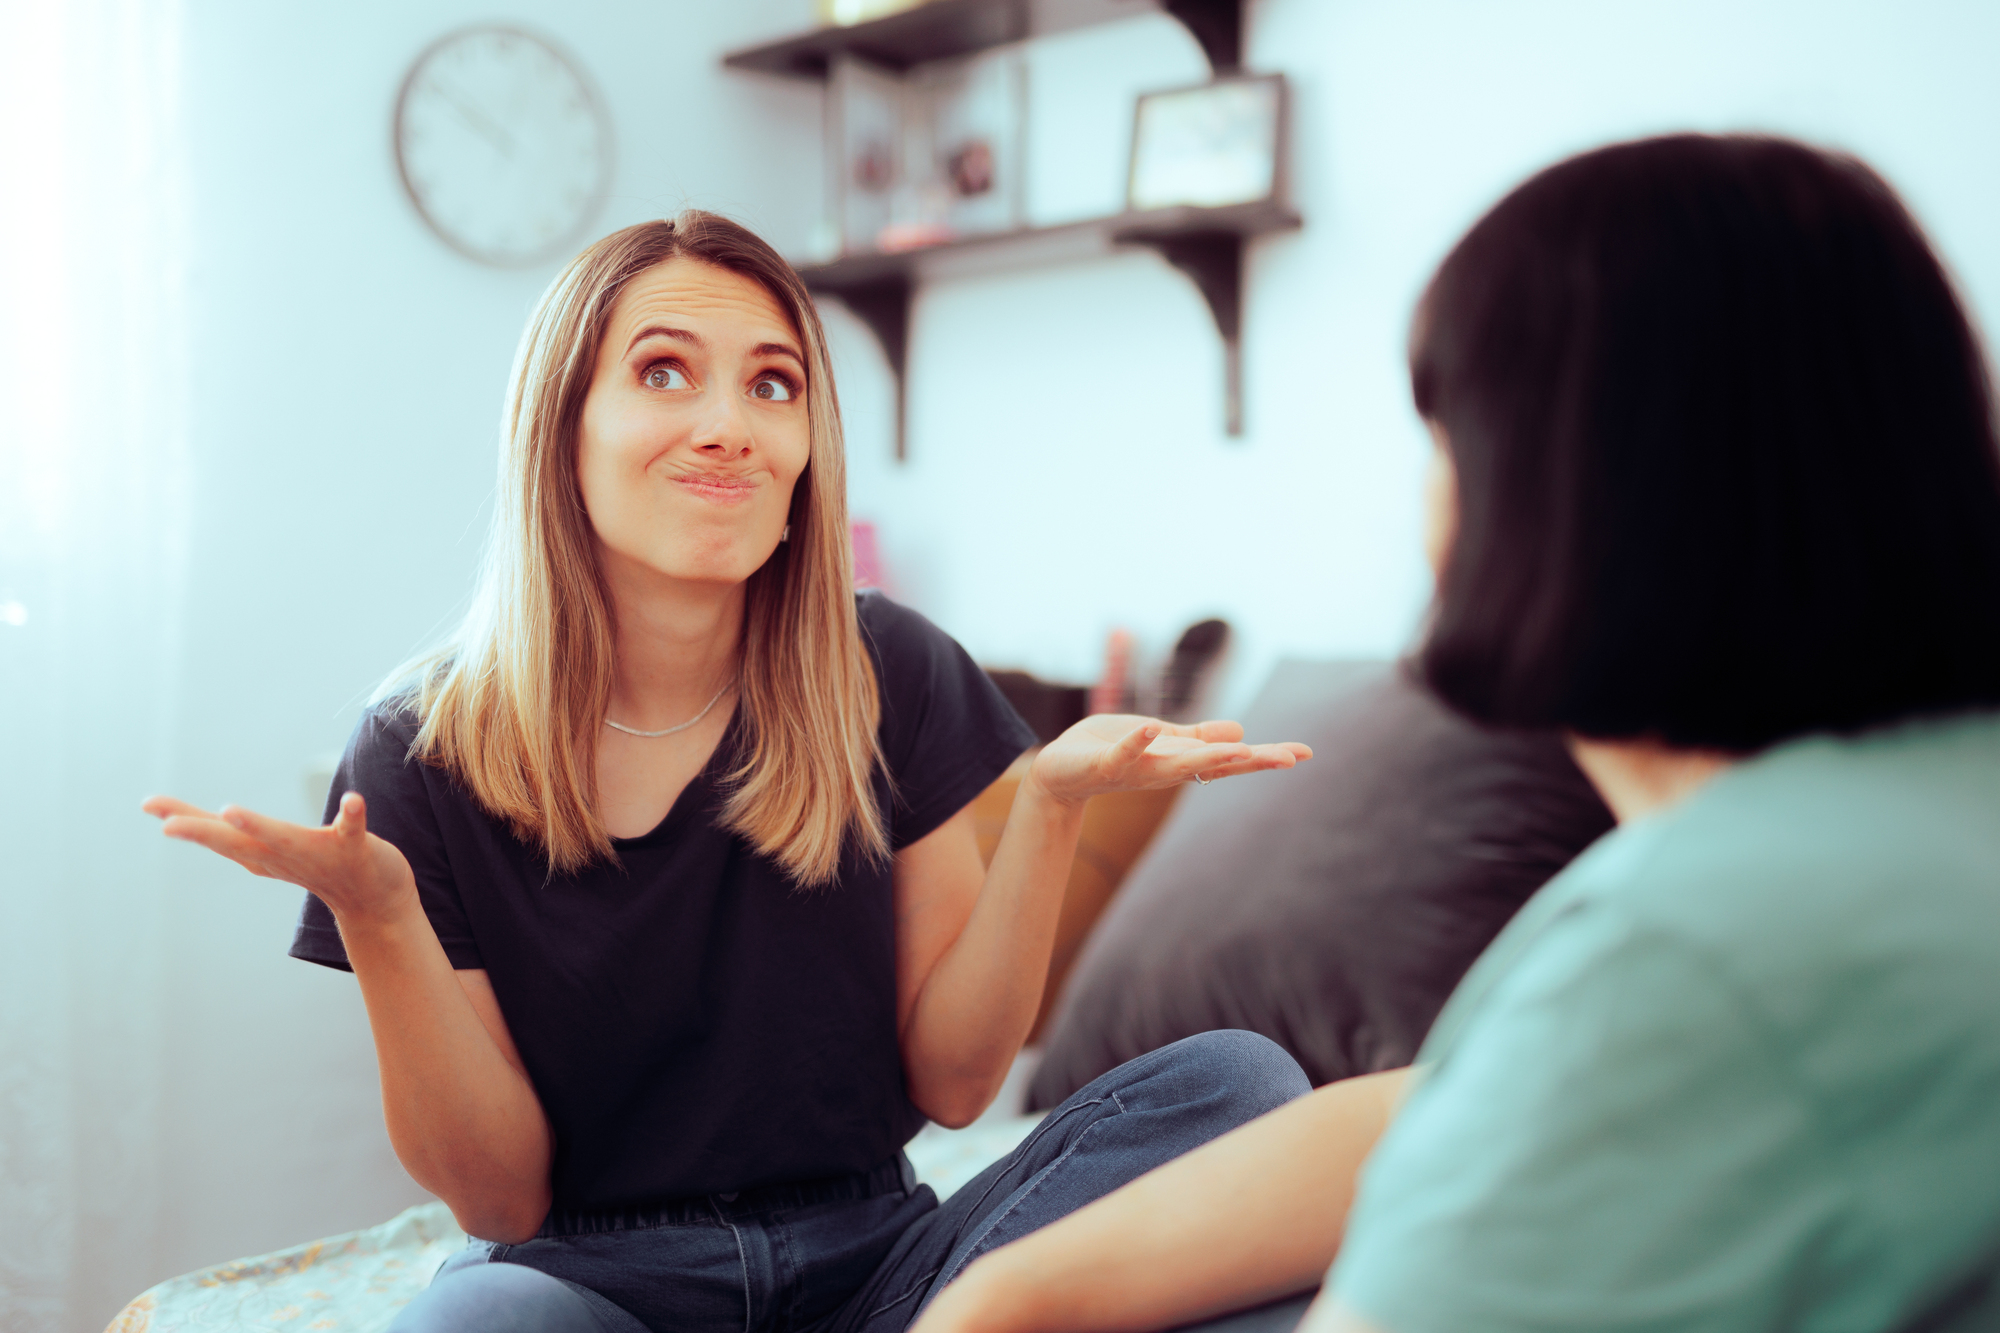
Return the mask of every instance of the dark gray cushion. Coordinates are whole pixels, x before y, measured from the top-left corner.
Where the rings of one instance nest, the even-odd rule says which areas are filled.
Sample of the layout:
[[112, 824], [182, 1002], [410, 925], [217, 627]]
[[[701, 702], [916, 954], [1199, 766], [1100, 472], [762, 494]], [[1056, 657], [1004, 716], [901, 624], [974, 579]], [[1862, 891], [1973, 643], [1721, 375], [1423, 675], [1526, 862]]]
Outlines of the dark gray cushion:
[[1306, 740], [1317, 756], [1299, 769], [1241, 777], [1187, 790], [1095, 929], [1066, 985], [1029, 1098], [1044, 1109], [1125, 1060], [1201, 1031], [1238, 1027], [1268, 1035], [1292, 1053], [1315, 1084], [1408, 1063], [1462, 973], [1529, 895], [1614, 823], [1556, 736], [1483, 730], [1446, 709], [1398, 669], [1380, 664], [1282, 663], [1243, 719], [1252, 740]]

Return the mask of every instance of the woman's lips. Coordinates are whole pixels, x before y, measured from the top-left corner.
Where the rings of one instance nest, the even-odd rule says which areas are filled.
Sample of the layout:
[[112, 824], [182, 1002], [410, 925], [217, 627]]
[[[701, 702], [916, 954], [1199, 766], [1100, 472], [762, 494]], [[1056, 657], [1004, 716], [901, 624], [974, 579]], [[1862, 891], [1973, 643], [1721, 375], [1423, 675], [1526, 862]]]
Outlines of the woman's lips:
[[676, 483], [692, 494], [712, 502], [727, 504], [739, 503], [750, 498], [759, 484], [753, 477], [707, 474], [689, 474], [676, 478]]

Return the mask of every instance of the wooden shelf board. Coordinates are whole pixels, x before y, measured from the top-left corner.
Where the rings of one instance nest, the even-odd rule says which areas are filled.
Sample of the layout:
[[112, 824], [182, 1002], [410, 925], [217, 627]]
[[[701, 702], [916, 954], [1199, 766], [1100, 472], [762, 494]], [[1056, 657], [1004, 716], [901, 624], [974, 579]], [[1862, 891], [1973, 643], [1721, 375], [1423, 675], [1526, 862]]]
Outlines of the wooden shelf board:
[[917, 280], [956, 276], [1093, 257], [1123, 245], [1153, 245], [1183, 237], [1209, 235], [1250, 237], [1298, 228], [1302, 221], [1296, 212], [1275, 200], [1216, 208], [1181, 207], [1119, 214], [1060, 225], [965, 237], [905, 251], [857, 253], [822, 263], [801, 265], [797, 269], [809, 288], [838, 295], [843, 288], [872, 287], [893, 279]]
[[1256, 203], [1216, 208], [1183, 207], [1121, 214], [1062, 225], [965, 238], [901, 252], [855, 254], [824, 263], [797, 267], [809, 290], [838, 297], [874, 332], [897, 381], [895, 435], [897, 460], [906, 458], [906, 361], [911, 307], [917, 287], [925, 280], [1088, 258], [1125, 246], [1149, 247], [1192, 280], [1212, 313], [1224, 350], [1226, 434], [1242, 434], [1241, 347], [1240, 343], [1243, 253], [1252, 238], [1301, 226], [1299, 214], [1273, 199]]
[[789, 77], [825, 79], [834, 56], [848, 54], [900, 71], [930, 61], [970, 55], [992, 47], [1171, 7], [1175, 0], [932, 0], [915, 8], [854, 25], [824, 27], [730, 53], [723, 62], [730, 67]]

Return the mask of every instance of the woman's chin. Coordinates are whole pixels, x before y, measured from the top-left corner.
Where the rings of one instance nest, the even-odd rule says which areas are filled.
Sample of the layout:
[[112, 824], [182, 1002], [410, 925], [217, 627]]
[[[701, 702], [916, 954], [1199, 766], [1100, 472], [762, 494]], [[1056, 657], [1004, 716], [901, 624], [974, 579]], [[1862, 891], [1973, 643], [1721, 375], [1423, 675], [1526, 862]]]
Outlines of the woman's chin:
[[743, 584], [771, 558], [772, 552], [761, 545], [753, 546], [746, 544], [723, 551], [708, 551], [650, 563], [654, 572], [676, 582], [721, 587], [729, 587]]

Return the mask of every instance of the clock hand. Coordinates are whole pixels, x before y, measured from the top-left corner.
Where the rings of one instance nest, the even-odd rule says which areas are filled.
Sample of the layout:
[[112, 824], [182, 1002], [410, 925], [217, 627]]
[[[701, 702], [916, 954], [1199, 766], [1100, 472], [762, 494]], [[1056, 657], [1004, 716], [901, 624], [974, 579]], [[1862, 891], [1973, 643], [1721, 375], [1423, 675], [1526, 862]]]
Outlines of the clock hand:
[[484, 113], [470, 100], [442, 80], [432, 76], [429, 84], [450, 103], [468, 125], [491, 143], [505, 156], [511, 158], [514, 154], [514, 140], [509, 134]]

